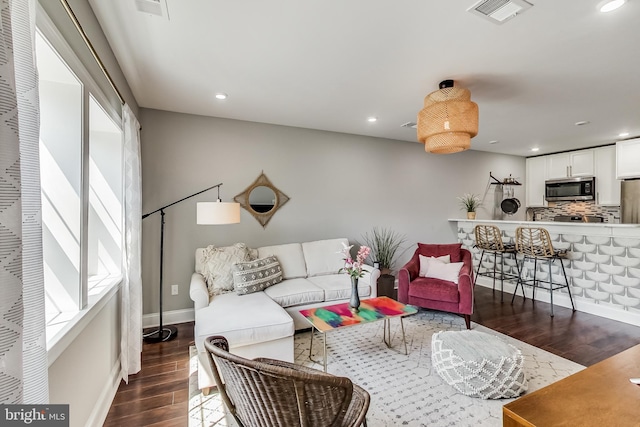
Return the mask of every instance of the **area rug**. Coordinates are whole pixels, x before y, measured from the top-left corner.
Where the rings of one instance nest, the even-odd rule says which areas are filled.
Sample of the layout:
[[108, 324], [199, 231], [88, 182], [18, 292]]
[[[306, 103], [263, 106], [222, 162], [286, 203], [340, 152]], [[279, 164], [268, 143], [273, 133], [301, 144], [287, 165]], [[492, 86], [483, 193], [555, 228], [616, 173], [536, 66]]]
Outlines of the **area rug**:
[[[368, 391], [371, 397], [371, 404], [367, 416], [368, 427], [392, 426], [502, 426], [502, 406], [514, 399], [485, 400], [464, 396], [443, 381], [431, 367], [431, 338], [434, 333], [444, 330], [461, 330], [465, 328], [463, 318], [451, 314], [421, 309], [418, 313], [404, 318], [404, 324], [409, 355], [405, 355], [399, 319], [392, 319], [391, 324], [393, 349], [387, 348], [383, 342], [383, 322], [345, 328], [328, 333], [328, 372], [336, 375], [345, 376]], [[498, 336], [521, 350], [525, 358], [525, 368], [530, 382], [527, 394], [583, 369], [580, 365], [479, 325], [472, 322], [472, 329], [486, 332]], [[204, 397], [197, 388], [197, 357], [192, 346], [191, 360], [189, 422], [189, 427], [217, 426], [237, 426], [229, 415], [228, 417], [216, 391]], [[321, 370], [322, 366], [309, 360], [310, 331], [295, 334], [295, 362]], [[319, 361], [322, 357], [322, 338], [316, 333], [312, 358]]]

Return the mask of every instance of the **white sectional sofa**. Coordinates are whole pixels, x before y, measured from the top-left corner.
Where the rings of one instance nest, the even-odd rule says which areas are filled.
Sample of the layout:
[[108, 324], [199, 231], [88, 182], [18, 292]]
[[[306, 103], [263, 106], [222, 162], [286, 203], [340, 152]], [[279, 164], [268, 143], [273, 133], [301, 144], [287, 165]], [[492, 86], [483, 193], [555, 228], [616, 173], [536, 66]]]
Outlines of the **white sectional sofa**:
[[[344, 266], [343, 256], [338, 252], [349, 242], [346, 238], [335, 239], [261, 247], [257, 249], [258, 259], [275, 254], [281, 266], [284, 280], [261, 291], [241, 296], [234, 292], [210, 296], [202, 271], [203, 247], [196, 250], [196, 263], [190, 286], [190, 297], [194, 301], [195, 315], [195, 341], [199, 354], [199, 388], [204, 389], [215, 385], [204, 347], [205, 338], [214, 335], [222, 335], [227, 338], [231, 352], [247, 358], [266, 357], [293, 362], [294, 356], [293, 334], [296, 330], [309, 328], [310, 324], [300, 315], [299, 310], [348, 301], [351, 293], [350, 277], [346, 274], [337, 272]], [[377, 293], [376, 283], [381, 271], [366, 266], [364, 276], [358, 282], [358, 291], [361, 298], [375, 297]]]

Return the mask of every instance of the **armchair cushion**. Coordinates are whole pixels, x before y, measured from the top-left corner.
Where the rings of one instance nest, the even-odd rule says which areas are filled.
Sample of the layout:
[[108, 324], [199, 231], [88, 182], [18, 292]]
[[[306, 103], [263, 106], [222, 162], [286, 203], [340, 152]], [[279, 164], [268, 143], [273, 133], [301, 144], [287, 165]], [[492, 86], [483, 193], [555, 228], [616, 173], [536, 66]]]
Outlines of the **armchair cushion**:
[[419, 277], [411, 282], [411, 285], [409, 289], [409, 296], [417, 298], [454, 303], [459, 303], [459, 291], [457, 285], [450, 281], [432, 278]]

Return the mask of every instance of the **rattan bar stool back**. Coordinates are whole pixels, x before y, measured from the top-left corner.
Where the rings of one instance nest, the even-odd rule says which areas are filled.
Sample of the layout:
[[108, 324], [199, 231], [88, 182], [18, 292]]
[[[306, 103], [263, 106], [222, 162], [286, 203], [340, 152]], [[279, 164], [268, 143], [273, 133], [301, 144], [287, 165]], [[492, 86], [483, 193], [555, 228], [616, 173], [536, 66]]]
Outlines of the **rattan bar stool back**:
[[[533, 286], [532, 299], [535, 299], [535, 291], [537, 287], [548, 290], [550, 294], [551, 311], [550, 315], [554, 317], [553, 291], [566, 288], [569, 296], [572, 308], [575, 312], [575, 307], [563, 260], [566, 256], [566, 250], [556, 250], [553, 245], [549, 232], [545, 228], [533, 227], [518, 227], [516, 230], [516, 252], [523, 256], [521, 264], [519, 268], [520, 275], [512, 299], [513, 303], [519, 285], [522, 287], [523, 297], [526, 298], [524, 287], [525, 284]], [[538, 260], [548, 263], [548, 280], [537, 279], [538, 268]], [[559, 261], [560, 267], [564, 281], [554, 283], [552, 265], [554, 261]], [[527, 272], [524, 267], [526, 259], [533, 260], [533, 278], [529, 279], [522, 276]]]

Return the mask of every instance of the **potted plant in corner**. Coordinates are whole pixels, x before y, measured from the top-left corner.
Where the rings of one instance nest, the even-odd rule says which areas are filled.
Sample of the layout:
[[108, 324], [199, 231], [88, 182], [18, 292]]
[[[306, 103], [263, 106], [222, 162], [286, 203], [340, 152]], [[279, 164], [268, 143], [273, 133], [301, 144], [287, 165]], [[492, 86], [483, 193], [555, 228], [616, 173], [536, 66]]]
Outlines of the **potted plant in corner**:
[[373, 265], [381, 270], [381, 275], [378, 281], [378, 295], [384, 295], [394, 298], [394, 292], [395, 277], [391, 273], [397, 252], [401, 245], [406, 239], [404, 235], [401, 235], [389, 228], [381, 227], [374, 227], [372, 231], [363, 235], [363, 239], [367, 246], [371, 248], [370, 258], [372, 259]]
[[467, 219], [476, 219], [476, 212], [477, 208], [482, 204], [478, 196], [474, 194], [465, 194], [461, 197], [458, 197], [462, 208], [467, 212]]

